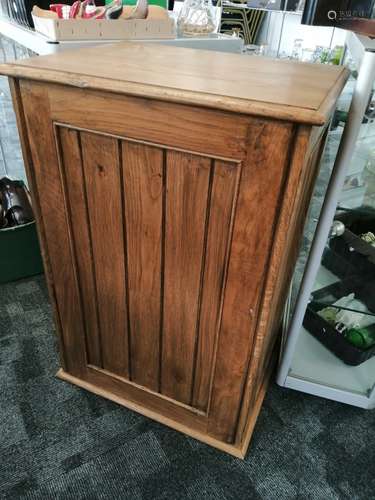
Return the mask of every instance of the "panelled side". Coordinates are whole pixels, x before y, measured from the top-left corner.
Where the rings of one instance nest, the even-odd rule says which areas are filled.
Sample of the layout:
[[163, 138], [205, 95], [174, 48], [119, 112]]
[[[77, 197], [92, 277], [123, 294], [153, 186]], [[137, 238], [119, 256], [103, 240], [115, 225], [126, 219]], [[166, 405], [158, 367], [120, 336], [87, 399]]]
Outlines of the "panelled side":
[[68, 225], [73, 268], [77, 279], [82, 309], [85, 346], [81, 346], [88, 364], [131, 383], [206, 414], [211, 393], [214, 362], [223, 301], [231, 238], [241, 171], [241, 163], [218, 160], [193, 153], [178, 151], [162, 145], [151, 145], [54, 123], [59, 175]]

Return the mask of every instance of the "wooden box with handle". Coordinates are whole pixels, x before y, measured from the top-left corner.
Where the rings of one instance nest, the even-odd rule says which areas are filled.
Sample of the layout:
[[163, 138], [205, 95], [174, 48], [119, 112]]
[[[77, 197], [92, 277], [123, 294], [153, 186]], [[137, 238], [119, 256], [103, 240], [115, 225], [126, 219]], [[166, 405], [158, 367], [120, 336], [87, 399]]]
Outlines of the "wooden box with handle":
[[105, 397], [236, 456], [244, 457], [272, 369], [282, 313], [330, 117], [349, 72], [343, 68], [171, 47], [126, 42], [29, 59], [0, 67], [0, 72], [10, 78], [24, 158], [36, 212], [46, 274], [60, 342], [61, 366], [58, 377]]

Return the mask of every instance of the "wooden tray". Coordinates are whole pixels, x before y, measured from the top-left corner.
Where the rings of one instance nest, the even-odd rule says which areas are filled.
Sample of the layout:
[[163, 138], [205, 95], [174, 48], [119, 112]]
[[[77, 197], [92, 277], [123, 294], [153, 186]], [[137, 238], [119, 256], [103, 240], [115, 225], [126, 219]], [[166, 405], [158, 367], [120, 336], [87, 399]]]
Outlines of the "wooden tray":
[[44, 18], [33, 15], [34, 26], [36, 31], [42, 34], [52, 41], [87, 40], [120, 40], [161, 39], [168, 39], [176, 37], [176, 30], [174, 18], [159, 20], [161, 19], [111, 20], [55, 19]]

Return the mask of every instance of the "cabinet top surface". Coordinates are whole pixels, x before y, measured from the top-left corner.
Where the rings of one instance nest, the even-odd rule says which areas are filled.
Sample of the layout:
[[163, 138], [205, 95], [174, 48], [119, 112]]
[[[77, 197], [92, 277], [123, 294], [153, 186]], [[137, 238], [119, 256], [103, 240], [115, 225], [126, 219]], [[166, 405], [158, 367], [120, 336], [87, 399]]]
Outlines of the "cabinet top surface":
[[40, 56], [0, 66], [0, 73], [11, 76], [64, 84], [76, 87], [98, 89], [226, 110], [319, 125], [326, 121], [347, 78], [348, 71], [343, 67], [278, 60], [244, 55], [131, 42], [120, 43], [64, 52], [50, 56]]

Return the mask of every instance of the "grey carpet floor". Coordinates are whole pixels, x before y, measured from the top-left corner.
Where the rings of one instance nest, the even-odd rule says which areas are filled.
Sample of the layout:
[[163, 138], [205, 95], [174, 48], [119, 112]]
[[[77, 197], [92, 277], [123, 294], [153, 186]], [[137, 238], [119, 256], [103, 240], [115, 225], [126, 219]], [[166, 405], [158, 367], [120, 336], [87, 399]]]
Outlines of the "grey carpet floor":
[[190, 499], [233, 499], [302, 500], [361, 499], [375, 499], [375, 414], [351, 407], [271, 386], [260, 415], [246, 460], [238, 460], [114, 404], [54, 378], [58, 365], [53, 327], [43, 276], [0, 287], [0, 497], [10, 499]]

